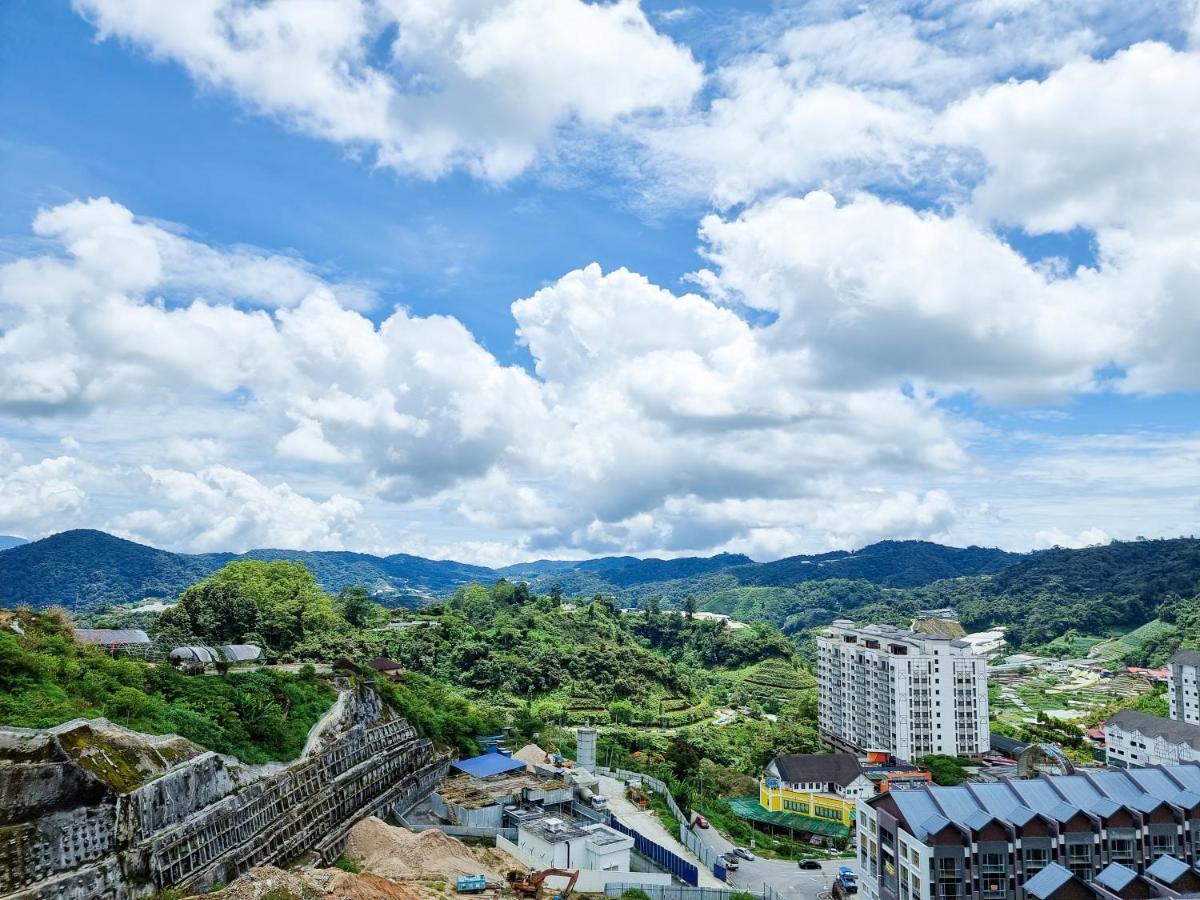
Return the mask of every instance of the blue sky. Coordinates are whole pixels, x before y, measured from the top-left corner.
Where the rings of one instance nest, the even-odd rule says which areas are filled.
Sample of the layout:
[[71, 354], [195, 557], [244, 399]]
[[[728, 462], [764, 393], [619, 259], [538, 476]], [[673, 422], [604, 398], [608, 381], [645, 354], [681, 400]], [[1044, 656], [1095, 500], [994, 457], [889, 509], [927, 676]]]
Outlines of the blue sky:
[[1200, 524], [1197, 461], [1199, 179], [1197, 9], [1183, 0], [1145, 5], [980, 3], [790, 4], [452, 0], [431, 20], [414, 3], [346, 0], [310, 7], [222, 0], [172, 8], [144, 0], [17, 1], [0, 18], [0, 461], [0, 532], [36, 537], [69, 527], [99, 527], [175, 550], [241, 549], [264, 545], [399, 550], [502, 564], [533, 555], [747, 553], [760, 559], [906, 536], [1027, 548], [1192, 531]]

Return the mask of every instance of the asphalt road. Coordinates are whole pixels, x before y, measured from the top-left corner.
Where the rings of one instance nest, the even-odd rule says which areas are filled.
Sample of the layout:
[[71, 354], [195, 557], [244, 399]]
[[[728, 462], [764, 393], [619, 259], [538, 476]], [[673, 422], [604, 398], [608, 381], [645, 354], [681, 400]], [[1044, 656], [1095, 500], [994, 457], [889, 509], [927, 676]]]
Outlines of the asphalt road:
[[[854, 861], [847, 859], [820, 860], [821, 871], [800, 869], [796, 861], [768, 860], [760, 857], [753, 861], [740, 860], [739, 869], [728, 873], [728, 881], [732, 886], [749, 891], [760, 892], [765, 884], [792, 900], [816, 900], [819, 893], [831, 890], [834, 876], [841, 865], [849, 864], [854, 869]], [[722, 854], [733, 850], [733, 844], [714, 828], [705, 829], [695, 828], [695, 832], [704, 844]]]
[[[728, 886], [760, 893], [766, 883], [788, 900], [817, 900], [818, 894], [832, 889], [833, 878], [841, 865], [848, 864], [855, 869], [855, 861], [848, 859], [821, 860], [822, 871], [801, 870], [796, 861], [768, 860], [760, 858], [753, 861], [740, 860], [739, 870], [728, 872]], [[681, 856], [696, 862], [700, 872], [700, 885], [710, 887], [723, 886], [704, 865], [679, 843], [677, 837], [666, 829], [652, 810], [640, 810], [624, 798], [623, 785], [613, 779], [601, 776], [601, 792], [610, 798], [610, 809], [621, 821]], [[731, 851], [734, 845], [715, 829], [694, 828], [702, 843], [721, 854]]]

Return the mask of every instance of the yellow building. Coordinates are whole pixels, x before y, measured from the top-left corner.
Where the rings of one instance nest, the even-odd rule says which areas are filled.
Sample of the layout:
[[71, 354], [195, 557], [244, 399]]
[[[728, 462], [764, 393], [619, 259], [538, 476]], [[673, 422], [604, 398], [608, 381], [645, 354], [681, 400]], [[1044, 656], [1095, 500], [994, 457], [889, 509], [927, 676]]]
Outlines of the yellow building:
[[875, 792], [874, 783], [866, 776], [858, 759], [851, 754], [834, 753], [830, 754], [791, 754], [778, 757], [771, 762], [760, 779], [759, 804], [768, 811], [791, 813], [832, 821], [848, 826], [853, 823], [858, 799], [871, 797]]

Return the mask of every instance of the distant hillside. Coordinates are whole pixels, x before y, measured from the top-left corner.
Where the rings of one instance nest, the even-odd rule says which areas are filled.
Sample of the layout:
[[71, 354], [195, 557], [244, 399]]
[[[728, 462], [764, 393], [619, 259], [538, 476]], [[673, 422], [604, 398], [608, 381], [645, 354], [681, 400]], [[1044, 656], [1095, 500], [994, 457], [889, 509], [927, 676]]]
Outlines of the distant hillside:
[[182, 555], [156, 549], [92, 530], [73, 530], [0, 552], [0, 606], [12, 606], [23, 603], [38, 608], [58, 604], [73, 609], [87, 609], [110, 603], [121, 603], [149, 597], [173, 597], [184, 587], [204, 577], [233, 558], [232, 554]]
[[0, 551], [6, 550], [27, 543], [25, 539], [19, 537], [7, 535], [0, 535]]
[[959, 606], [967, 627], [998, 623], [1010, 624], [1014, 636], [1028, 646], [1043, 643], [1072, 628], [1082, 633], [1101, 634], [1111, 630], [1129, 630], [1155, 620], [1163, 606], [1188, 608], [1200, 594], [1200, 540], [1189, 538], [1119, 542], [1076, 550], [1055, 549], [1034, 553], [989, 579], [974, 596]]
[[436, 561], [400, 554], [384, 558], [348, 552], [315, 552], [262, 549], [245, 553], [181, 554], [160, 550], [92, 530], [74, 530], [0, 552], [0, 606], [9, 607], [24, 603], [39, 609], [56, 604], [79, 610], [133, 602], [149, 597], [170, 598], [235, 558], [303, 560], [326, 590], [334, 592], [351, 585], [364, 585], [391, 604], [417, 605], [432, 596], [443, 595], [472, 580], [495, 580], [490, 569], [446, 561]]
[[[622, 604], [635, 604], [653, 594], [675, 603], [692, 593], [702, 600], [752, 588], [793, 588], [809, 582], [857, 580], [881, 587], [925, 585], [938, 580], [997, 571], [1020, 556], [986, 548], [953, 548], [920, 541], [887, 541], [855, 551], [793, 557], [768, 563], [755, 563], [744, 555], [731, 554], [663, 560], [615, 557], [576, 561], [544, 560], [497, 569], [401, 554], [383, 557], [354, 552], [259, 549], [242, 554], [242, 558], [299, 560], [306, 564], [326, 590], [333, 592], [350, 585], [363, 585], [387, 604], [417, 606], [473, 581], [491, 582], [501, 578], [529, 581], [535, 591], [548, 592], [557, 585], [566, 595], [614, 594]], [[78, 530], [0, 551], [0, 607], [24, 603], [39, 607], [58, 604], [81, 610], [138, 601], [148, 597], [169, 598], [238, 556], [230, 553], [179, 554], [148, 547], [97, 531]], [[796, 609], [775, 609], [767, 602], [758, 604], [756, 617], [784, 624]], [[735, 596], [731, 602], [703, 603], [708, 608], [742, 612]]]
[[796, 556], [731, 572], [742, 585], [785, 585], [830, 579], [863, 580], [887, 587], [918, 587], [942, 579], [999, 572], [1022, 559], [1023, 555], [992, 548], [975, 547], [957, 548], [924, 541], [882, 541], [853, 552], [838, 551], [817, 556]]
[[[774, 608], [770, 588], [791, 589], [813, 582], [863, 582], [876, 587], [920, 587], [943, 580], [999, 572], [1023, 556], [992, 548], [957, 548], [921, 541], [883, 541], [852, 552], [839, 551], [822, 554], [794, 556], [767, 563], [756, 563], [741, 555], [725, 554], [712, 557], [669, 560], [647, 560], [595, 570], [572, 569], [543, 572], [531, 580], [534, 587], [545, 591], [557, 583], [567, 595], [613, 593], [625, 603], [637, 603], [649, 596], [658, 596], [671, 603], [678, 603], [689, 594], [699, 598], [704, 609], [743, 616], [747, 611], [740, 601], [741, 594], [752, 588], [767, 588], [757, 593], [751, 620], [758, 618], [783, 626], [791, 611]], [[784, 607], [792, 597], [783, 589], [777, 599]]]

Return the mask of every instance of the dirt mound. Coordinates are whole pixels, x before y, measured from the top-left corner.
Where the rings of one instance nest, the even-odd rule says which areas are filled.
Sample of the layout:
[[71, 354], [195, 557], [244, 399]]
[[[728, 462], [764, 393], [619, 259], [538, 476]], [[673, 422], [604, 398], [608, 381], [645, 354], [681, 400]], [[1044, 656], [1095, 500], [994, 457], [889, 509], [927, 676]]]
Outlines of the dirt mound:
[[460, 875], [484, 874], [489, 880], [500, 881], [507, 857], [495, 851], [477, 854], [460, 841], [434, 829], [418, 833], [388, 825], [379, 819], [372, 817], [359, 822], [349, 833], [345, 851], [346, 857], [362, 868], [376, 874], [393, 878], [451, 880]]
[[324, 896], [324, 892], [301, 874], [288, 872], [272, 866], [265, 866], [253, 869], [230, 884], [218, 893], [209, 896], [223, 900], [315, 900]]
[[324, 882], [324, 896], [333, 900], [423, 900], [429, 892], [409, 885], [390, 881], [378, 875], [366, 872], [355, 874], [335, 869], [316, 872], [310, 876], [315, 882]]

